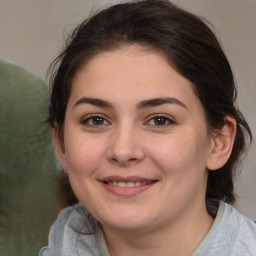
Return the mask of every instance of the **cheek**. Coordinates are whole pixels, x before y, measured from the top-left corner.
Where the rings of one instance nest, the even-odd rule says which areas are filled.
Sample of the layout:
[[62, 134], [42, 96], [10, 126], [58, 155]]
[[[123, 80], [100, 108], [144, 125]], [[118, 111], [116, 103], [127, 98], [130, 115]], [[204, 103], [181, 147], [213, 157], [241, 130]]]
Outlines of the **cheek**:
[[65, 155], [66, 165], [68, 169], [69, 174], [82, 175], [92, 175], [94, 170], [100, 165], [100, 160], [104, 152], [104, 147], [102, 146], [102, 142], [98, 139], [94, 137], [93, 139], [88, 136], [81, 136], [77, 133], [78, 134], [71, 137], [65, 142]]
[[165, 146], [160, 147], [160, 149], [156, 151], [154, 161], [161, 170], [163, 177], [163, 182], [166, 183], [162, 192], [164, 196], [166, 196], [176, 205], [177, 209], [182, 209], [193, 200], [197, 198], [200, 198], [205, 195], [206, 184], [207, 180], [207, 174], [205, 169], [206, 163], [206, 158], [205, 151], [208, 145], [198, 137], [187, 136], [189, 137], [184, 136], [175, 136], [175, 138], [169, 140], [165, 140]]
[[[95, 185], [94, 180], [96, 183], [97, 172], [101, 164], [102, 155], [104, 154], [102, 149], [103, 149], [102, 143], [99, 142], [96, 138], [90, 139], [88, 136], [83, 138], [80, 136], [75, 136], [65, 143], [66, 149], [65, 154], [66, 164], [68, 172], [70, 182], [73, 190], [79, 201], [85, 205], [87, 209], [91, 209], [92, 200], [89, 199], [96, 197], [97, 191], [95, 191]], [[93, 202], [94, 207], [98, 202]]]
[[170, 137], [165, 139], [161, 145], [153, 152], [151, 152], [152, 158], [163, 171], [166, 176], [171, 175], [181, 179], [188, 177], [192, 178], [191, 177], [195, 175], [202, 175], [205, 171], [207, 156], [208, 148], [209, 148], [206, 136], [203, 134], [187, 132], [184, 132]]

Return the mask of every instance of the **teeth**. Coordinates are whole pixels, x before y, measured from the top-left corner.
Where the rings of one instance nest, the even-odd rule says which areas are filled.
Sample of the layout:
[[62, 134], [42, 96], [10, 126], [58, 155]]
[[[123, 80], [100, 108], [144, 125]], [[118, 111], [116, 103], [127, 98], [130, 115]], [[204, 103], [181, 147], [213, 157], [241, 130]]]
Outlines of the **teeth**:
[[126, 185], [126, 187], [134, 187], [136, 183], [132, 182], [127, 182]]
[[145, 185], [147, 185], [147, 182], [141, 182], [137, 181], [135, 182], [131, 181], [127, 182], [120, 182], [114, 181], [112, 182], [108, 182], [107, 181], [108, 185], [119, 187], [137, 187]]
[[118, 182], [118, 186], [121, 187], [126, 187], [126, 183], [124, 182]]

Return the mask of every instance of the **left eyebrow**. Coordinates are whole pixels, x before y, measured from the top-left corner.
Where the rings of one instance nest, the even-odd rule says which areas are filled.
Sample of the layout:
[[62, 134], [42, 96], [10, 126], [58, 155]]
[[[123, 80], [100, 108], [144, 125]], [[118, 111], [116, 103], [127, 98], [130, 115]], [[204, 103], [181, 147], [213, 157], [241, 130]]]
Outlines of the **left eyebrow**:
[[85, 104], [89, 104], [95, 106], [103, 108], [112, 108], [112, 107], [111, 103], [108, 102], [104, 100], [96, 98], [91, 98], [84, 97], [80, 98], [74, 105], [73, 108], [79, 105]]
[[141, 101], [141, 102], [137, 104], [137, 109], [147, 108], [150, 107], [154, 107], [159, 106], [165, 104], [176, 104], [186, 109], [188, 109], [186, 105], [177, 99], [175, 98], [165, 97], [167, 98], [155, 98]]

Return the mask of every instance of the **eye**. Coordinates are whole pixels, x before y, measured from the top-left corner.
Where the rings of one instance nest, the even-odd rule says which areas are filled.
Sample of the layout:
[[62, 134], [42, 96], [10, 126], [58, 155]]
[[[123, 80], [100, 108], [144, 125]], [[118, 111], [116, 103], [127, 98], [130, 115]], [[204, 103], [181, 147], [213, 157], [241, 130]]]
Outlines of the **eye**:
[[147, 123], [148, 125], [157, 126], [166, 126], [176, 123], [173, 120], [165, 116], [160, 115], [156, 115], [158, 116], [155, 116], [148, 121]]
[[93, 115], [95, 116], [91, 116], [87, 118], [82, 121], [82, 124], [90, 126], [101, 126], [110, 125], [110, 122], [108, 121], [103, 117], [99, 115]]

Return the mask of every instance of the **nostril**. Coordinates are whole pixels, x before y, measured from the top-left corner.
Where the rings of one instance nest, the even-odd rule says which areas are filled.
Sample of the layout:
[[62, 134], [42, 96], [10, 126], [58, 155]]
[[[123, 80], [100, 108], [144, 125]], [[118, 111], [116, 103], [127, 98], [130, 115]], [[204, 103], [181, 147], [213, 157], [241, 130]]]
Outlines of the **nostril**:
[[136, 158], [132, 158], [127, 161], [132, 162], [134, 162], [138, 160]]
[[118, 158], [112, 157], [111, 160], [113, 163], [118, 163], [120, 165], [127, 165], [132, 164], [137, 162], [139, 160], [136, 158]]
[[112, 157], [111, 160], [113, 162], [118, 162], [118, 160], [116, 158]]

